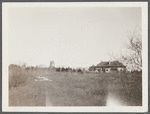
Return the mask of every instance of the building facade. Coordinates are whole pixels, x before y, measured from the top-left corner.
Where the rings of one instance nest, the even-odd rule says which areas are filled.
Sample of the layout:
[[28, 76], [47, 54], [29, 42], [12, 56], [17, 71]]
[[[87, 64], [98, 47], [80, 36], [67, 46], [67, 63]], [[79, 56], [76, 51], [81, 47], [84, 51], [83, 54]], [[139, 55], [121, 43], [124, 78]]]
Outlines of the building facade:
[[100, 63], [95, 66], [94, 65], [90, 67], [89, 68], [90, 71], [99, 72], [107, 72], [105, 73], [114, 72], [120, 72], [125, 70], [126, 68], [123, 64], [117, 61], [104, 61], [106, 62], [101, 61]]

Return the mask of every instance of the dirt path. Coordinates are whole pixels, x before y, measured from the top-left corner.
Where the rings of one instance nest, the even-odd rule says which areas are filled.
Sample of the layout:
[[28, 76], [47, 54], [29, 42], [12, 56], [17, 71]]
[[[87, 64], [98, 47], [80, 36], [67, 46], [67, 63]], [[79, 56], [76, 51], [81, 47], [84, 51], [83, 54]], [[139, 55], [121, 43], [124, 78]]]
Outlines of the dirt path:
[[46, 93], [46, 107], [51, 106], [53, 106], [51, 102], [49, 96], [50, 98], [48, 91]]
[[48, 84], [50, 83], [46, 82], [45, 81], [46, 85], [46, 88], [45, 86], [46, 90], [46, 107], [51, 106], [53, 106], [51, 101], [50, 100], [49, 90], [50, 91], [48, 88]]

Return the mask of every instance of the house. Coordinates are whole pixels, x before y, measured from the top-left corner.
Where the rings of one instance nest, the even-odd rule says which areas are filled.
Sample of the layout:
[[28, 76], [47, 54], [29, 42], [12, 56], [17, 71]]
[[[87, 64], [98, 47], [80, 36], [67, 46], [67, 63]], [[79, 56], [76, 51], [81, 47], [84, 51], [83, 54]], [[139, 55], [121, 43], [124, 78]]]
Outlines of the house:
[[110, 73], [108, 72], [113, 72], [124, 71], [126, 68], [123, 64], [117, 61], [104, 61], [106, 62], [102, 61], [100, 63], [95, 66], [94, 65], [90, 67], [89, 68], [90, 71], [96, 71]]

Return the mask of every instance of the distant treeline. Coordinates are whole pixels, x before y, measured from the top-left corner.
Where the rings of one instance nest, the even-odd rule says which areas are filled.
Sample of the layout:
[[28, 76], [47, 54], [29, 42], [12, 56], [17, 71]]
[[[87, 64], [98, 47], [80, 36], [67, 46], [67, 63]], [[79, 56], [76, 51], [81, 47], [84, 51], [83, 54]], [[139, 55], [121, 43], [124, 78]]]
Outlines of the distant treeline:
[[55, 71], [60, 72], [72, 72], [70, 73], [75, 72], [82, 73], [86, 70], [78, 68], [77, 69], [71, 68], [70, 67], [66, 68], [62, 67], [61, 69], [60, 67], [55, 69], [57, 70]]
[[[15, 64], [11, 64], [10, 63], [9, 68], [18, 68], [26, 70], [31, 70], [32, 69], [36, 70], [40, 69], [47, 70], [52, 70], [58, 72], [67, 72], [76, 73], [74, 72], [79, 73], [83, 73], [85, 72], [88, 73], [93, 71], [86, 70], [83, 68], [75, 68], [77, 69], [73, 68], [69, 68], [71, 67], [66, 68], [62, 67], [52, 67], [54, 68], [47, 67], [33, 66], [27, 66], [27, 67], [24, 65], [20, 66]], [[141, 71], [133, 70], [135, 71], [131, 71], [129, 72], [136, 75], [137, 74], [142, 74], [142, 71]]]
[[71, 67], [66, 68], [62, 67], [55, 67], [51, 68], [47, 67], [43, 67], [35, 66], [36, 67], [32, 66], [29, 66], [27, 67], [24, 65], [21, 66], [13, 64], [11, 64], [10, 63], [9, 68], [20, 68], [25, 70], [36, 69], [42, 69], [49, 70], [53, 70], [57, 72], [68, 72], [75, 73], [75, 72], [79, 73], [88, 72], [88, 70], [85, 70], [84, 68], [80, 69], [82, 68], [75, 68], [77, 69], [73, 68], [69, 68]]

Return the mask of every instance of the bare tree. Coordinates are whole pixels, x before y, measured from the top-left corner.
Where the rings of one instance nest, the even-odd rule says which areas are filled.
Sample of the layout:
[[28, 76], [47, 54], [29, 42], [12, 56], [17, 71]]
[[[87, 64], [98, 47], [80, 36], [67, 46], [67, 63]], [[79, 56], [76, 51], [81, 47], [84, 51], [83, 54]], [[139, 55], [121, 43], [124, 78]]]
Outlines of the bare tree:
[[118, 58], [118, 55], [113, 56], [115, 55], [113, 53], [111, 54], [109, 53], [110, 58], [111, 56], [111, 60], [112, 58], [121, 62], [128, 68], [126, 69], [142, 71], [142, 38], [141, 31], [140, 27], [138, 32], [137, 29], [137, 27], [133, 32], [129, 32], [127, 36], [129, 40], [127, 41], [129, 42], [125, 42], [124, 45], [127, 50], [125, 54], [120, 54]]
[[126, 55], [121, 55], [120, 60], [125, 64], [126, 64], [127, 67], [132, 70], [140, 70], [141, 72], [142, 68], [142, 39], [141, 30], [140, 28], [140, 33], [136, 33], [136, 28], [134, 31], [129, 33], [128, 38], [129, 38], [129, 42], [127, 44], [127, 42], [124, 44], [126, 49], [127, 49], [127, 51]]

